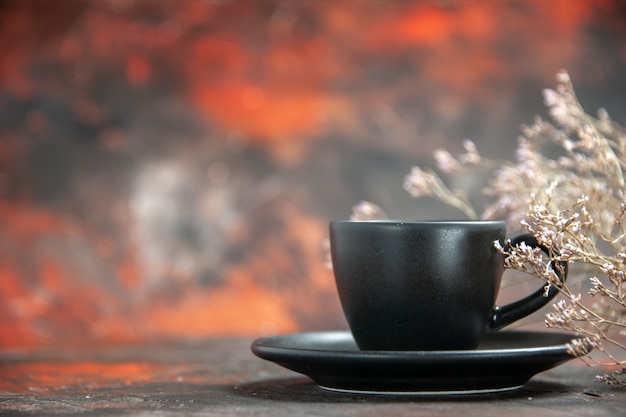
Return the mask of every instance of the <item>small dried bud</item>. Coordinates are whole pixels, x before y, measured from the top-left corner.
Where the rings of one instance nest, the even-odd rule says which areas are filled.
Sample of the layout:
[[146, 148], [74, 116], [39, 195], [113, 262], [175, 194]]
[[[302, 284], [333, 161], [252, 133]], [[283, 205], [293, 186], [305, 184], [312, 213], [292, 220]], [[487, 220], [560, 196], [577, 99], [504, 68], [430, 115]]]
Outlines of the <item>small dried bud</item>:
[[543, 91], [544, 103], [546, 106], [551, 107], [556, 105], [559, 101], [558, 95], [556, 91], [552, 89], [544, 89]]
[[388, 219], [387, 215], [382, 208], [370, 202], [364, 201], [360, 201], [357, 205], [353, 206], [351, 215], [350, 220], [362, 221], [363, 220], [375, 220]]
[[415, 165], [406, 177], [403, 186], [404, 188], [411, 196], [416, 197], [428, 196], [433, 194], [433, 189], [437, 182], [437, 181], [433, 172], [423, 170]]
[[438, 149], [434, 151], [433, 156], [437, 164], [438, 169], [448, 174], [454, 173], [460, 171], [461, 164], [447, 151], [442, 149]]
[[568, 72], [565, 70], [561, 70], [557, 73], [556, 78], [558, 83], [567, 84], [565, 83], [570, 83], [570, 78]]
[[610, 122], [610, 117], [606, 109], [604, 108], [599, 108], [597, 113], [598, 117], [598, 118], [601, 122], [606, 123]]
[[467, 153], [478, 153], [477, 150], [477, 148], [474, 142], [467, 138], [463, 140], [463, 146]]
[[544, 286], [543, 298], [544, 296], [545, 298], [549, 297], [550, 291], [552, 287], [551, 288], [551, 284], [548, 284]]

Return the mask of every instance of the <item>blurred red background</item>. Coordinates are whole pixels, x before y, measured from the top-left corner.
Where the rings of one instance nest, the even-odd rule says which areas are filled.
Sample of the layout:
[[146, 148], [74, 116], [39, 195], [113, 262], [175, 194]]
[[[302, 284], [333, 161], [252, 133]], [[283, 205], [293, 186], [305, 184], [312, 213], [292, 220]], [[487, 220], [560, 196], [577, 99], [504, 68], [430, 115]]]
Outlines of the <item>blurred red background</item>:
[[0, 348], [31, 347], [78, 343], [111, 343], [217, 335], [261, 335], [344, 326], [331, 272], [325, 267], [323, 244], [328, 220], [349, 217], [351, 206], [362, 199], [374, 201], [399, 218], [462, 217], [459, 213], [430, 201], [413, 202], [402, 190], [402, 179], [413, 163], [429, 164], [433, 149], [444, 146], [455, 153], [469, 136], [487, 156], [512, 158], [519, 126], [543, 111], [541, 89], [553, 86], [557, 70], [568, 69], [584, 106], [591, 112], [603, 105], [618, 122], [626, 122], [626, 8], [618, 1], [343, 1], [77, 1], [0, 1]]

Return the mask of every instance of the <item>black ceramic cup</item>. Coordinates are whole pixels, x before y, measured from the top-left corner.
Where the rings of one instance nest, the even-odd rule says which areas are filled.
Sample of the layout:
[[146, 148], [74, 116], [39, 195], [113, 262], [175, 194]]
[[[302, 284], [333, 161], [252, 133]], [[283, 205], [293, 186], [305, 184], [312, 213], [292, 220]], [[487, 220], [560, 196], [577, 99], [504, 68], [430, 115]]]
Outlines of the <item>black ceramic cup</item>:
[[[544, 286], [516, 302], [502, 306], [495, 305], [504, 269], [504, 256], [493, 246], [496, 239], [505, 245], [505, 221], [449, 221], [441, 222], [381, 221], [335, 221], [330, 224], [331, 257], [339, 296], [346, 319], [359, 348], [365, 350], [452, 350], [475, 349], [483, 335], [497, 330], [535, 311], [549, 302], [559, 292], [553, 288], [544, 295]], [[523, 235], [510, 241], [515, 245], [525, 241], [528, 246], [540, 247], [533, 235]], [[561, 280], [566, 278], [566, 265], [554, 269]]]

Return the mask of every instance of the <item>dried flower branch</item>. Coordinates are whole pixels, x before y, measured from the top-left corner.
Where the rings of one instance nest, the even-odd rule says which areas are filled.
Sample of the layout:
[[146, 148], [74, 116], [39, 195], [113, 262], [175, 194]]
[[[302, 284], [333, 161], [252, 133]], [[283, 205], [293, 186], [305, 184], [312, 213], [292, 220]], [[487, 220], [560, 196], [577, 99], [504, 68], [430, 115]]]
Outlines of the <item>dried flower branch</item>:
[[[531, 125], [522, 127], [514, 162], [491, 161], [480, 156], [473, 142], [464, 140], [465, 153], [456, 158], [444, 150], [438, 150], [433, 154], [440, 172], [449, 175], [465, 174], [479, 167], [491, 170], [494, 175], [483, 193], [492, 201], [479, 216], [462, 191], [450, 189], [435, 171], [414, 167], [404, 180], [404, 188], [414, 197], [433, 197], [462, 211], [469, 218], [506, 219], [511, 229], [524, 229], [535, 236], [539, 243], [548, 249], [548, 255], [523, 244], [515, 247], [496, 246], [506, 257], [506, 267], [535, 275], [546, 282], [546, 290], [554, 285], [564, 296], [546, 316], [546, 326], [575, 332], [587, 338], [570, 345], [570, 353], [583, 357], [594, 347], [594, 352], [585, 359], [589, 365], [613, 366], [618, 368], [597, 378], [610, 384], [626, 387], [626, 331], [626, 229], [623, 221], [626, 211], [626, 183], [624, 177], [626, 166], [626, 135], [623, 127], [614, 122], [604, 109], [600, 109], [596, 118], [587, 114], [579, 102], [567, 71], [557, 73], [557, 88], [544, 90], [543, 95], [552, 123], [537, 117]], [[559, 261], [567, 261], [570, 267], [570, 278], [567, 284], [560, 283], [550, 265], [557, 265]], [[573, 290], [575, 282], [588, 286], [586, 294]]]
[[451, 206], [455, 207], [462, 211], [465, 215], [472, 219], [477, 219], [478, 216], [465, 195], [459, 190], [454, 192], [450, 190], [435, 172], [431, 170], [423, 170], [415, 165], [406, 177], [403, 185], [405, 190], [414, 198], [419, 198], [425, 196], [432, 196]]

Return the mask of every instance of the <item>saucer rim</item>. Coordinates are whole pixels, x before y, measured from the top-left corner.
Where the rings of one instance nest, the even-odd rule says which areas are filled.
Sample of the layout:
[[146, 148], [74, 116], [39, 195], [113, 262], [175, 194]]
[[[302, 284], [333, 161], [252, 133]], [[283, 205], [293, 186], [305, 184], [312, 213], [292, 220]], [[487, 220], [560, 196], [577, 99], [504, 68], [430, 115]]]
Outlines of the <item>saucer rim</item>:
[[461, 389], [456, 390], [420, 391], [393, 391], [371, 390], [365, 390], [329, 387], [317, 384], [321, 389], [335, 393], [346, 394], [377, 395], [410, 396], [416, 396], [420, 397], [424, 396], [428, 397], [435, 396], [454, 396], [465, 395], [463, 396], [473, 395], [492, 394], [505, 393], [519, 390], [523, 388], [524, 384], [521, 385], [505, 386], [497, 388], [475, 389], [469, 389], [465, 390]]
[[296, 351], [300, 353], [312, 353], [316, 355], [324, 355], [329, 354], [334, 357], [348, 355], [351, 359], [357, 356], [371, 358], [375, 357], [379, 359], [385, 357], [394, 358], [405, 357], [418, 358], [426, 356], [432, 358], [441, 357], [481, 357], [488, 354], [509, 354], [513, 355], [535, 353], [562, 353], [567, 350], [567, 344], [573, 340], [585, 338], [574, 334], [564, 332], [529, 330], [502, 330], [485, 336], [486, 338], [499, 337], [503, 335], [523, 335], [535, 337], [559, 337], [563, 340], [559, 343], [551, 344], [543, 346], [481, 349], [481, 348], [463, 350], [359, 350], [357, 346], [356, 350], [340, 350], [311, 348], [295, 346], [284, 346], [284, 341], [292, 338], [320, 336], [326, 337], [330, 336], [339, 337], [343, 339], [353, 339], [350, 330], [327, 330], [323, 331], [311, 331], [297, 332], [258, 338], [251, 345], [253, 351], [258, 348], [286, 351]]
[[[496, 345], [510, 343], [516, 337], [531, 337], [542, 345], [526, 347], [436, 351], [359, 351], [349, 330], [334, 330], [293, 333], [260, 338], [252, 343], [251, 350], [258, 357], [275, 363], [285, 368], [310, 377], [321, 389], [342, 393], [389, 395], [446, 396], [497, 393], [519, 390], [535, 375], [577, 358], [568, 352], [568, 343], [584, 337], [564, 332], [528, 330], [508, 330], [504, 329], [487, 336], [495, 339]], [[322, 349], [317, 346], [305, 348], [307, 338], [328, 343], [349, 343], [352, 350]], [[437, 380], [437, 373], [448, 371], [456, 367], [462, 367], [469, 374], [456, 377], [452, 385], [444, 378]], [[404, 378], [404, 382], [392, 389], [386, 388], [386, 378]], [[361, 372], [369, 372], [382, 367], [386, 368], [383, 373], [363, 379]], [[483, 370], [483, 366], [496, 367], [502, 370], [503, 375], [495, 375]], [[434, 376], [432, 385], [425, 386], [424, 378]], [[416, 373], [407, 376], [407, 368]], [[336, 382], [335, 377], [342, 378], [341, 382]]]

